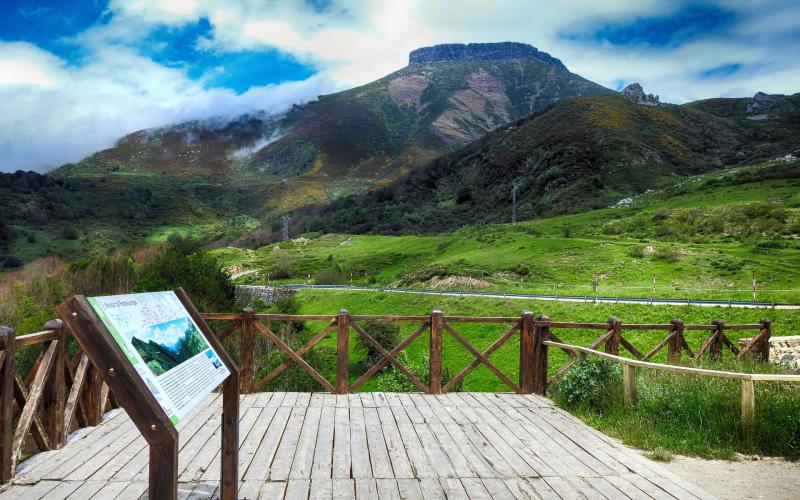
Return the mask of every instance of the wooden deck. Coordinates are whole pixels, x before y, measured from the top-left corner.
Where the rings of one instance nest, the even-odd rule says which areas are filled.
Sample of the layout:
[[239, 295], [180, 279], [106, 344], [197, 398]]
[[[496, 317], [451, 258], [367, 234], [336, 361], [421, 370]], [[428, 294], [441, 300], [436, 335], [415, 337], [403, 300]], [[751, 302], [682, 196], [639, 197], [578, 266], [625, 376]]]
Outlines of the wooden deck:
[[[541, 396], [481, 393], [455, 393], [444, 395], [368, 393], [342, 395], [299, 393], [261, 393], [242, 396], [240, 432], [240, 498], [563, 498], [713, 498], [709, 494], [580, 422]], [[108, 414], [101, 425], [76, 431], [63, 449], [39, 454], [21, 464], [12, 484], [0, 492], [0, 498], [146, 499], [148, 447], [124, 412], [116, 409]], [[179, 425], [181, 440], [179, 498], [215, 498], [219, 479], [220, 397], [214, 396]]]

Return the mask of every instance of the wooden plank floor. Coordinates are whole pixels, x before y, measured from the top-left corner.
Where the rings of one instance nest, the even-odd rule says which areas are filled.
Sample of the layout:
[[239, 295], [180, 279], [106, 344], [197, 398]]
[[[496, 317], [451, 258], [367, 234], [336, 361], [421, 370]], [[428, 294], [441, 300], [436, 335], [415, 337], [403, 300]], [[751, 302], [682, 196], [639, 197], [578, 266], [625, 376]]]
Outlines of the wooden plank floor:
[[[480, 393], [457, 393], [442, 395], [375, 393], [336, 395], [324, 393], [264, 393], [242, 396], [240, 434], [240, 498], [286, 499], [359, 498], [401, 499], [620, 498], [712, 498], [707, 493], [589, 427], [543, 398], [531, 395]], [[21, 464], [13, 483], [0, 492], [0, 498], [109, 499], [146, 498], [148, 447], [124, 412], [115, 409], [100, 426], [76, 431], [62, 450], [42, 453]], [[216, 498], [220, 472], [219, 451], [221, 398], [215, 395], [179, 425], [181, 440], [179, 498]]]

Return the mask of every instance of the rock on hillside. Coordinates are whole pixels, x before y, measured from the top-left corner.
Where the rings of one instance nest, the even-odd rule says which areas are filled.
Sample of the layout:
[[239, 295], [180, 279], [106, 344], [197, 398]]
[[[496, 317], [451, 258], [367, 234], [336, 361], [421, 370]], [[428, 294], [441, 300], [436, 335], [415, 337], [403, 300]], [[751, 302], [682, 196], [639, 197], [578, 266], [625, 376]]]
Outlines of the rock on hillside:
[[639, 83], [632, 83], [624, 88], [620, 93], [625, 98], [635, 103], [650, 106], [656, 106], [660, 105], [659, 96], [651, 94], [645, 94], [643, 89]]
[[527, 44], [511, 42], [496, 43], [445, 44], [417, 49], [411, 52], [409, 56], [409, 65], [448, 61], [460, 61], [471, 60], [488, 61], [533, 59], [547, 63], [560, 70], [568, 70], [560, 60]]

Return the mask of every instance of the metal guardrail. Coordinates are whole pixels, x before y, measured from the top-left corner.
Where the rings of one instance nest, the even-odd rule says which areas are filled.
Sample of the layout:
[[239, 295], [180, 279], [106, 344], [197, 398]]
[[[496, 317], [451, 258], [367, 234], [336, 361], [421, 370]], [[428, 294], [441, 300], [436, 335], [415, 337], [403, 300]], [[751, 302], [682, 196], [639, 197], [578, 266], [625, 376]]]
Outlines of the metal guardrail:
[[278, 284], [274, 285], [237, 285], [237, 288], [248, 289], [286, 288], [291, 289], [310, 289], [333, 290], [364, 291], [392, 293], [403, 293], [451, 296], [470, 296], [538, 300], [596, 303], [644, 304], [655, 305], [686, 305], [708, 307], [722, 306], [741, 308], [785, 309], [800, 310], [800, 304], [765, 301], [749, 301], [737, 300], [660, 298], [662, 299], [621, 297], [608, 296], [535, 294], [496, 292], [479, 292], [459, 290], [418, 289], [410, 288], [376, 287], [341, 285]]

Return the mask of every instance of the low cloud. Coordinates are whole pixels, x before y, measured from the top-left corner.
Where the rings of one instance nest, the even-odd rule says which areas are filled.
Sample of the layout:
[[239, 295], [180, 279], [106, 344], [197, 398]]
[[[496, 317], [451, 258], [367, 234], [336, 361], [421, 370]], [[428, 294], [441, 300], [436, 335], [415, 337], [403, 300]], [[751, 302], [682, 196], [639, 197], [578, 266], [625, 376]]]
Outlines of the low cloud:
[[[311, 100], [333, 89], [333, 83], [320, 75], [301, 81], [252, 88], [240, 95], [222, 88], [205, 89], [200, 82], [192, 81], [180, 70], [159, 65], [129, 49], [114, 47], [98, 52], [91, 63], [76, 68], [67, 66], [63, 62], [32, 46], [11, 48], [14, 52], [27, 51], [30, 56], [27, 60], [31, 67], [16, 73], [18, 81], [11, 84], [0, 85], [0, 101], [12, 106], [13, 112], [0, 113], [0, 170], [30, 169], [44, 171], [67, 162], [77, 161], [94, 152], [112, 146], [118, 138], [133, 131], [194, 119], [216, 116], [231, 117], [253, 110], [263, 110], [269, 113], [281, 113], [295, 103]], [[0, 73], [6, 68], [2, 54], [7, 54], [7, 45], [0, 45]]]

